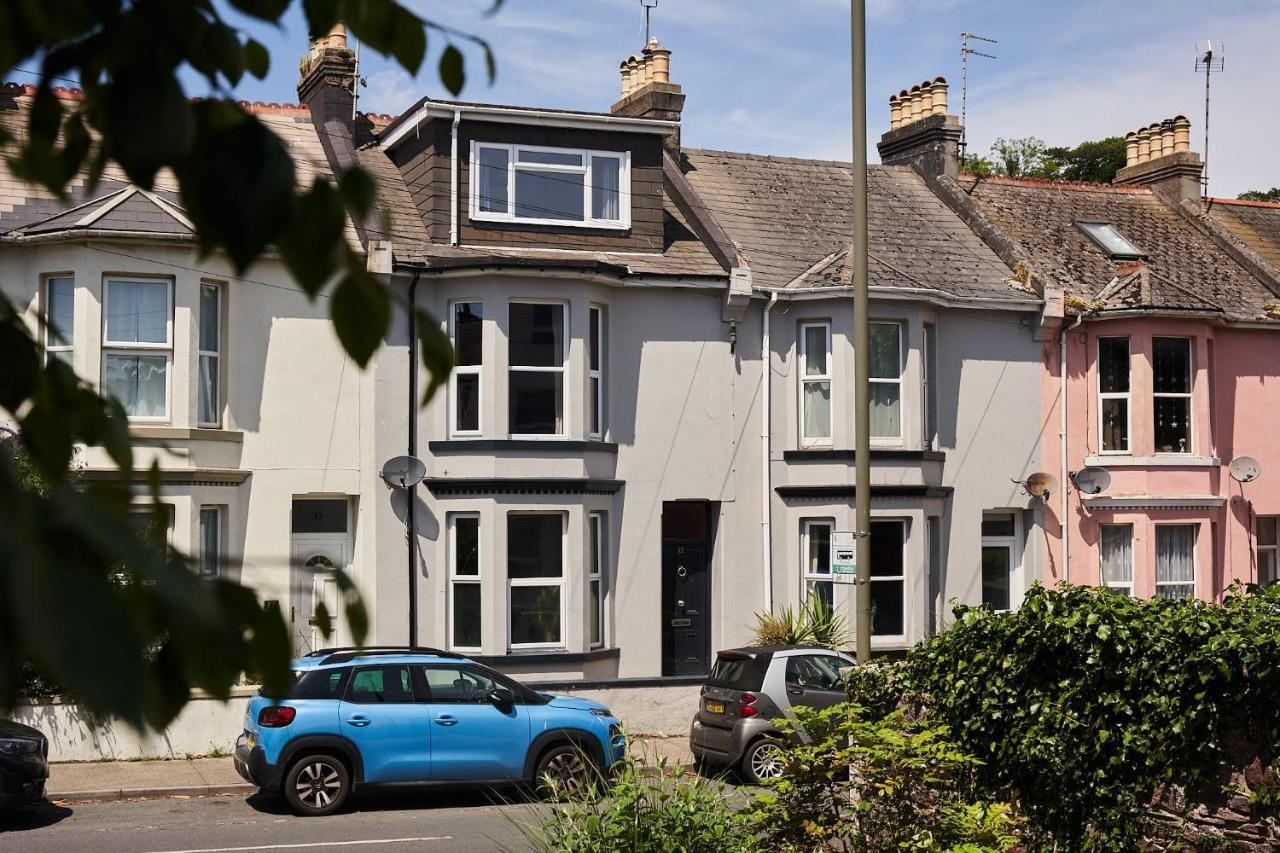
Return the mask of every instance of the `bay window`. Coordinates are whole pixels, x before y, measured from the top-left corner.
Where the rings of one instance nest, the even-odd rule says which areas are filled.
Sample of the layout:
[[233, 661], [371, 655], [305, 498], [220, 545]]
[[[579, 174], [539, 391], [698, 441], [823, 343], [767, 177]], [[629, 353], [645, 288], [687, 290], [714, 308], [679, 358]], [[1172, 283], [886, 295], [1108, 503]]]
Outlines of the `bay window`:
[[602, 437], [605, 430], [605, 390], [603, 386], [605, 359], [604, 355], [605, 323], [604, 308], [594, 305], [589, 307], [589, 330], [587, 342], [588, 392], [587, 434], [594, 438]]
[[1185, 599], [1194, 597], [1195, 590], [1194, 551], [1196, 535], [1196, 525], [1177, 524], [1156, 525], [1156, 598]]
[[1099, 528], [1100, 532], [1100, 578], [1103, 586], [1117, 592], [1129, 596], [1133, 596], [1133, 524], [1101, 524]]
[[1156, 452], [1171, 453], [1192, 453], [1191, 417], [1192, 407], [1191, 339], [1155, 337], [1152, 342], [1154, 431]]
[[890, 521], [873, 521], [871, 525], [870, 586], [872, 609], [872, 636], [902, 636], [905, 632], [905, 558], [906, 525], [903, 521], [894, 520]]
[[801, 400], [801, 441], [806, 444], [829, 444], [832, 437], [831, 396], [832, 384], [830, 332], [830, 323], [808, 323], [800, 325]]
[[806, 599], [810, 596], [816, 595], [824, 601], [829, 611], [834, 609], [834, 588], [831, 569], [831, 545], [833, 522], [826, 520], [803, 520], [802, 527], [803, 593]]
[[902, 440], [902, 372], [901, 325], [897, 323], [871, 323], [870, 328], [870, 437], [890, 442]]
[[1098, 339], [1098, 380], [1100, 447], [1101, 453], [1130, 453], [1129, 437], [1131, 425], [1130, 418], [1130, 345], [1128, 337], [1103, 337]]
[[472, 146], [470, 215], [472, 220], [619, 229], [630, 227], [629, 153], [475, 142]]
[[455, 356], [455, 365], [450, 381], [451, 431], [453, 435], [478, 435], [481, 431], [480, 409], [483, 362], [483, 305], [479, 302], [455, 302], [452, 306], [450, 320]]
[[172, 358], [172, 282], [165, 280], [140, 280], [108, 279], [105, 284], [105, 302], [103, 342], [103, 390], [120, 401], [131, 419], [163, 421], [169, 417], [169, 370]]
[[588, 515], [588, 569], [586, 578], [589, 604], [588, 609], [588, 641], [591, 648], [603, 646], [605, 633], [604, 616], [604, 579], [607, 562], [606, 529], [606, 513], [594, 512]]
[[202, 283], [200, 287], [198, 346], [198, 425], [202, 427], [221, 427], [221, 370], [222, 288], [217, 284]]
[[1280, 552], [1280, 523], [1280, 516], [1257, 516], [1256, 521], [1257, 583], [1263, 586], [1268, 586], [1280, 580]]
[[566, 516], [562, 513], [510, 513], [507, 517], [507, 561], [509, 613], [509, 645], [513, 648], [555, 648], [564, 646], [563, 622]]
[[202, 506], [199, 515], [199, 534], [200, 538], [199, 569], [201, 577], [214, 578], [220, 576], [223, 557], [222, 507], [214, 506]]
[[450, 647], [456, 649], [477, 650], [481, 648], [483, 623], [481, 597], [482, 591], [480, 571], [480, 518], [477, 514], [451, 513], [447, 517], [448, 555], [450, 584], [449, 597], [449, 626]]
[[47, 278], [45, 283], [44, 330], [46, 362], [51, 363], [55, 358], [73, 367], [74, 354], [74, 277], [60, 276]]
[[509, 308], [508, 351], [509, 357], [509, 433], [514, 436], [559, 436], [564, 434], [565, 376], [567, 357], [567, 339], [565, 333], [565, 305], [558, 303], [535, 303], [511, 302]]

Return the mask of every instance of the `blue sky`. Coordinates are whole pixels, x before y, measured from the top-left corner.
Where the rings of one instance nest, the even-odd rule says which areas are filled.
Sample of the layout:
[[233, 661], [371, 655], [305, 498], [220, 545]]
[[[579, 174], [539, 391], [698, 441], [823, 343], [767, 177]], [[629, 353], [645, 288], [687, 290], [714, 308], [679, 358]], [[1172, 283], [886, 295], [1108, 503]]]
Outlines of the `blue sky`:
[[[1226, 45], [1226, 72], [1216, 76], [1210, 162], [1213, 194], [1233, 196], [1244, 189], [1280, 185], [1280, 160], [1274, 140], [1280, 137], [1280, 63], [1274, 55], [1280, 30], [1280, 2], [1265, 0], [868, 0], [870, 132], [873, 142], [888, 125], [887, 94], [941, 74], [953, 82], [952, 111], [959, 113], [959, 33], [965, 29], [999, 40], [988, 47], [998, 60], [971, 59], [969, 114], [970, 150], [985, 153], [994, 137], [1037, 136], [1056, 145], [1125, 132], [1182, 112], [1192, 118], [1193, 148], [1203, 144], [1203, 80], [1192, 71], [1196, 40], [1219, 39]], [[849, 159], [848, 0], [660, 0], [653, 14], [653, 31], [672, 51], [672, 77], [687, 93], [682, 137], [687, 145], [782, 155]], [[463, 97], [469, 100], [605, 111], [618, 95], [618, 61], [642, 46], [640, 0], [508, 0], [495, 15], [485, 18], [488, 0], [406, 0], [411, 9], [488, 38], [498, 55], [498, 79], [491, 88], [484, 80], [477, 56]], [[433, 65], [443, 42], [437, 38], [416, 80], [372, 51], [363, 54], [362, 110], [396, 113], [424, 94], [445, 98]], [[295, 100], [296, 60], [306, 51], [306, 30], [295, 6], [283, 30], [248, 27], [273, 52], [270, 78], [241, 85], [239, 97], [269, 101]], [[190, 94], [204, 94], [194, 79]]]

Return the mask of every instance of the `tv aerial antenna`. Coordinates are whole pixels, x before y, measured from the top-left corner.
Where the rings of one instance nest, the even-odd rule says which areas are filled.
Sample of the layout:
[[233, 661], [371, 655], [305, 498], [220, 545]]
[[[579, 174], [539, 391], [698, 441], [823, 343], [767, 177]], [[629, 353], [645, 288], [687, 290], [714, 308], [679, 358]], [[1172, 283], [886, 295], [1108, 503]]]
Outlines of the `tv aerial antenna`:
[[650, 22], [651, 12], [658, 4], [659, 0], [640, 0], [643, 9], [644, 21], [644, 44], [648, 44], [651, 36], [650, 29]]
[[961, 164], [965, 161], [967, 150], [967, 71], [968, 59], [970, 55], [993, 59], [998, 59], [995, 55], [981, 51], [971, 46], [970, 42], [975, 41], [992, 44], [998, 43], [997, 40], [985, 37], [967, 31], [960, 34], [961, 44], [962, 70], [962, 101], [961, 118], [962, 132], [959, 146]]
[[1202, 185], [1203, 197], [1208, 198], [1209, 174], [1208, 170], [1209, 154], [1210, 81], [1212, 73], [1224, 71], [1225, 55], [1222, 41], [1206, 40], [1197, 43], [1196, 49], [1195, 72], [1205, 74], [1205, 107]]

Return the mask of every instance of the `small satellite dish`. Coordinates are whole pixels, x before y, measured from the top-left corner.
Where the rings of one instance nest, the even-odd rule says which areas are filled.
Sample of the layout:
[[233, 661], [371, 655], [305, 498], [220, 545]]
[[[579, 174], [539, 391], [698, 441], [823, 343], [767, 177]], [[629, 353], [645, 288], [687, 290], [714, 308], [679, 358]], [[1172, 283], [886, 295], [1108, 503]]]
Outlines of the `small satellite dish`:
[[412, 456], [397, 456], [387, 461], [381, 469], [380, 476], [388, 486], [401, 489], [407, 489], [415, 486], [422, 481], [426, 472], [424, 462]]
[[1053, 492], [1057, 491], [1058, 481], [1051, 473], [1039, 472], [1031, 475], [1023, 484], [1024, 489], [1030, 496], [1041, 498], [1047, 502]]
[[1093, 495], [1099, 494], [1107, 489], [1111, 481], [1111, 475], [1106, 469], [1098, 467], [1086, 467], [1071, 474], [1071, 478], [1077, 489], [1084, 494]]
[[1241, 483], [1249, 483], [1259, 478], [1261, 473], [1260, 463], [1255, 458], [1248, 456], [1238, 456], [1229, 463], [1229, 471], [1232, 478]]

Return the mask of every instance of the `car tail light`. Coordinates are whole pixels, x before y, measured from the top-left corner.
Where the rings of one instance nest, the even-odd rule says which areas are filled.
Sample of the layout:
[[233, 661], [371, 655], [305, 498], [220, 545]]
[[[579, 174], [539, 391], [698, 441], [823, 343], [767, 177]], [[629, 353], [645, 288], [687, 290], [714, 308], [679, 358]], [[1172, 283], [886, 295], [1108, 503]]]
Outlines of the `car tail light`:
[[269, 706], [262, 709], [258, 717], [258, 725], [265, 728], [285, 727], [292, 723], [296, 715], [296, 709], [289, 706]]
[[749, 692], [745, 692], [740, 695], [739, 700], [740, 704], [739, 711], [739, 716], [743, 718], [748, 718], [756, 716], [758, 712], [754, 705], [757, 700], [757, 696]]

